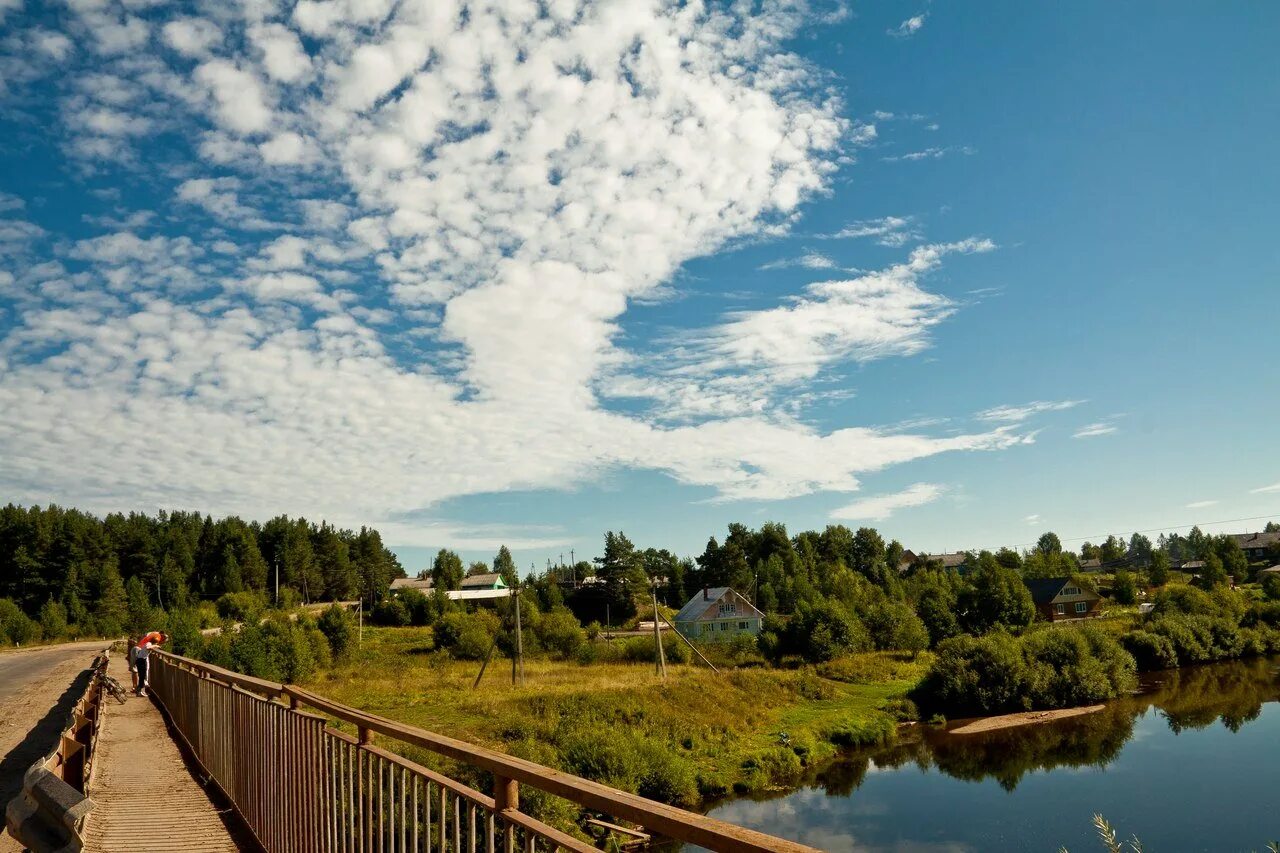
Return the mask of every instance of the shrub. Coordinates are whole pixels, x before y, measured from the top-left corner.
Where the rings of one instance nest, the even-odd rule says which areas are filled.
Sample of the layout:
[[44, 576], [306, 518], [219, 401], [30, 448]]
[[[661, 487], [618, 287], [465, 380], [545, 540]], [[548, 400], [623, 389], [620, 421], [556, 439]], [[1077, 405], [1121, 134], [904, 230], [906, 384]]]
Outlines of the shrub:
[[263, 595], [256, 592], [248, 591], [244, 592], [226, 593], [217, 600], [216, 607], [220, 617], [237, 622], [250, 623], [257, 622], [266, 608], [266, 601]]
[[204, 638], [200, 632], [197, 614], [188, 610], [172, 612], [168, 615], [166, 630], [170, 637], [171, 643], [170, 648], [173, 653], [194, 658], [201, 658], [204, 653]]
[[[653, 636], [628, 637], [623, 647], [623, 658], [628, 661], [653, 663], [656, 659], [656, 646]], [[663, 649], [665, 658], [668, 663], [688, 663], [691, 658], [691, 654], [687, 646], [673, 638], [663, 638]]]
[[479, 610], [473, 613], [451, 612], [441, 618], [434, 628], [436, 645], [447, 650], [454, 658], [466, 660], [480, 660], [486, 656], [498, 635], [500, 624], [498, 618], [488, 610]]
[[558, 609], [542, 615], [533, 631], [542, 647], [567, 660], [575, 657], [578, 651], [587, 641], [586, 633], [574, 615], [566, 609]]
[[439, 615], [434, 599], [427, 596], [417, 589], [406, 589], [399, 593], [399, 598], [409, 615], [409, 624], [420, 627], [431, 625]]
[[322, 612], [318, 622], [318, 629], [326, 639], [333, 659], [345, 659], [356, 640], [357, 621], [351, 612], [341, 605], [334, 603]]
[[836, 603], [829, 601], [822, 601], [813, 605], [802, 604], [797, 613], [788, 623], [788, 650], [802, 655], [811, 662], [824, 662], [852, 652], [869, 650], [871, 646], [871, 636], [862, 621], [848, 613]]
[[0, 639], [19, 645], [32, 642], [39, 637], [40, 627], [36, 622], [32, 620], [9, 598], [0, 599]]
[[736, 634], [728, 644], [726, 651], [735, 663], [742, 663], [750, 659], [758, 653], [757, 637], [752, 634]]
[[1113, 596], [1116, 602], [1125, 605], [1135, 604], [1137, 600], [1137, 583], [1132, 573], [1122, 569], [1116, 572], [1112, 590]]
[[916, 721], [920, 719], [920, 713], [916, 703], [908, 698], [897, 698], [889, 701], [883, 710], [891, 716], [898, 722], [905, 722]]
[[372, 619], [376, 624], [394, 627], [403, 627], [411, 624], [411, 617], [410, 610], [398, 596], [389, 596], [378, 603], [371, 613]]
[[1271, 601], [1280, 601], [1280, 574], [1271, 573], [1263, 576], [1261, 584], [1261, 588], [1265, 597]]
[[1172, 641], [1166, 636], [1143, 630], [1130, 631], [1121, 637], [1121, 643], [1135, 659], [1138, 669], [1142, 671], [1152, 671], [1178, 667], [1178, 656]]
[[50, 598], [42, 606], [39, 613], [39, 620], [42, 633], [47, 640], [56, 640], [66, 633], [67, 627], [67, 611], [63, 604]]

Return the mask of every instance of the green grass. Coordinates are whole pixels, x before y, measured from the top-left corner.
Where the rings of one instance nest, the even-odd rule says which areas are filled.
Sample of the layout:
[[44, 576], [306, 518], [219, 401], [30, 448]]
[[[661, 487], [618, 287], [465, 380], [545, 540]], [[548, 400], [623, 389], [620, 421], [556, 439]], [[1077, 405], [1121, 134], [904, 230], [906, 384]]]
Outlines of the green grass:
[[[747, 668], [714, 673], [700, 665], [670, 665], [665, 683], [655, 673], [652, 664], [560, 662], [541, 658], [525, 661], [526, 685], [512, 687], [510, 660], [494, 657], [478, 689], [472, 689], [480, 664], [453, 660], [431, 649], [430, 629], [366, 627], [363, 646], [352, 660], [314, 678], [307, 686], [335, 700], [377, 714], [504, 751], [687, 806], [697, 805], [699, 799], [793, 784], [811, 764], [830, 757], [845, 747], [890, 741], [897, 726], [884, 706], [916, 685], [928, 667], [928, 654], [914, 661], [893, 653], [869, 653], [815, 667], [793, 669]], [[420, 761], [430, 758], [407, 748], [404, 753]]]

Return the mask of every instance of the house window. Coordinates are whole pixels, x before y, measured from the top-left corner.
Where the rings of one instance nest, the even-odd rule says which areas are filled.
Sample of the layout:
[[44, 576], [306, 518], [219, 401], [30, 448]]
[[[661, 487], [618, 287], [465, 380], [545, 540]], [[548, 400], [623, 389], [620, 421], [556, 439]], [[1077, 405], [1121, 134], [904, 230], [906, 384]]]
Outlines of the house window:
[[1088, 608], [1087, 602], [1076, 602], [1075, 607], [1075, 612], [1078, 614], [1082, 614], [1086, 612]]
[[736, 603], [723, 603], [719, 605], [719, 613], [721, 616], [728, 615], [736, 615]]
[[1066, 611], [1065, 604], [1059, 602], [1056, 606], [1056, 613], [1059, 615], [1065, 615]]
[[746, 630], [748, 627], [748, 622], [742, 621], [738, 623], [738, 630]]
[[1068, 586], [1063, 589], [1061, 594], [1070, 596], [1082, 594], [1080, 588], [1073, 586]]

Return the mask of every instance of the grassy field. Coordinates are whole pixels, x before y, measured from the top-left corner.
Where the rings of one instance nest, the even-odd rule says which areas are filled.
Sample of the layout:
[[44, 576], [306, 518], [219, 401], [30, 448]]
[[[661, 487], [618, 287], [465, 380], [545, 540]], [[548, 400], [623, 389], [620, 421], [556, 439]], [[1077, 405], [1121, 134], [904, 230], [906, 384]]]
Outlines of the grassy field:
[[[895, 721], [884, 708], [916, 684], [928, 666], [927, 654], [914, 661], [892, 653], [867, 653], [824, 665], [790, 670], [747, 668], [714, 673], [702, 666], [671, 665], [665, 683], [655, 673], [652, 664], [563, 662], [541, 659], [525, 661], [526, 685], [512, 687], [510, 660], [495, 657], [478, 689], [471, 689], [480, 664], [453, 660], [432, 650], [429, 628], [366, 628], [363, 646], [352, 660], [316, 677], [308, 686], [330, 698], [377, 714], [484, 745], [669, 802], [695, 807], [703, 798], [790, 784], [811, 764], [831, 756], [844, 747], [887, 741], [894, 736]], [[430, 758], [407, 748], [403, 752], [418, 761]]]

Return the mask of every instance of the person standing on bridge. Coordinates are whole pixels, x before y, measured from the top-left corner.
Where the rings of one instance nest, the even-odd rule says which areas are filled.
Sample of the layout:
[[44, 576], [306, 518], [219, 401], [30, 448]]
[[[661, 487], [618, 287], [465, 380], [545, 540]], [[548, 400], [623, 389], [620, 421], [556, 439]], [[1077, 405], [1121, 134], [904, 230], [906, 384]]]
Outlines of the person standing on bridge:
[[134, 652], [137, 669], [137, 686], [136, 695], [141, 696], [147, 696], [146, 690], [148, 682], [149, 666], [149, 656], [151, 649], [167, 642], [168, 638], [167, 634], [163, 632], [150, 632], [142, 637], [138, 642]]

